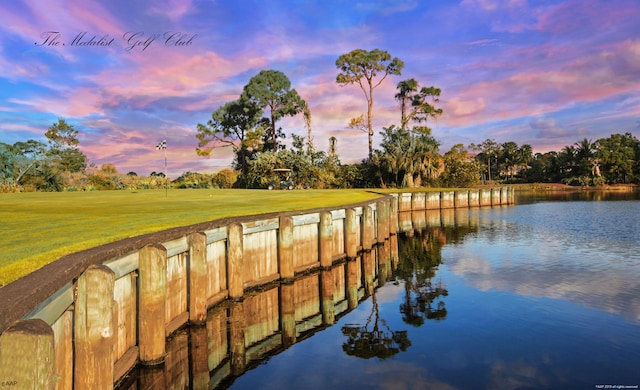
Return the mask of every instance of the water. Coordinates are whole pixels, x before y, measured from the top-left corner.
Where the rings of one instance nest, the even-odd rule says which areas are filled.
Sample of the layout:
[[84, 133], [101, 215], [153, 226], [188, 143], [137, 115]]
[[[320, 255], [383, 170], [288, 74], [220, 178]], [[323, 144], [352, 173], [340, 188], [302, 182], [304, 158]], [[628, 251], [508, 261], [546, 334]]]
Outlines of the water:
[[[640, 203], [636, 193], [617, 197], [612, 201], [583, 194], [551, 198], [536, 196], [519, 199], [516, 207], [474, 209], [456, 213], [454, 219], [436, 218], [443, 222], [399, 236], [397, 245], [399, 262], [391, 278], [355, 308], [337, 317], [336, 323], [299, 338], [295, 344], [269, 355], [236, 378], [223, 382], [223, 387], [239, 389], [587, 389], [626, 386], [636, 389], [640, 382]], [[184, 374], [181, 382], [195, 388], [195, 381]]]
[[369, 299], [333, 326], [294, 346], [236, 380], [231, 389], [333, 388], [348, 389], [490, 389], [595, 388], [599, 385], [637, 386], [640, 381], [640, 202], [636, 200], [610, 202], [582, 201], [542, 202], [537, 198], [534, 203], [507, 208], [478, 209], [470, 211], [471, 226], [477, 223], [477, 230], [463, 227], [443, 233], [451, 240], [440, 247], [434, 237], [443, 235], [442, 229], [428, 229], [420, 236], [399, 241], [401, 259], [416, 242], [426, 241], [431, 252], [423, 264], [442, 262], [432, 273], [431, 284], [445, 286], [448, 295], [435, 298], [446, 307], [446, 318], [426, 319], [413, 325], [402, 319], [401, 308], [409, 290], [414, 304], [417, 293], [401, 277], [379, 289], [375, 293], [380, 328], [406, 332], [411, 346], [386, 359], [353, 357], [343, 352], [343, 345], [347, 339], [341, 329], [347, 324], [364, 324], [374, 311], [373, 299]]

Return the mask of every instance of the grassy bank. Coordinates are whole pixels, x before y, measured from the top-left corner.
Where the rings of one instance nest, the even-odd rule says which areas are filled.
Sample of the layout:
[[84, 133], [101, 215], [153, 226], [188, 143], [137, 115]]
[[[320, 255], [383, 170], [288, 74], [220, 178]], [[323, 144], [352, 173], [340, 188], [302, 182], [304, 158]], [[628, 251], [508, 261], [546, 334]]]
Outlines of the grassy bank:
[[314, 190], [292, 191], [240, 190], [169, 190], [166, 197], [164, 189], [134, 192], [126, 191], [71, 192], [65, 193], [34, 193], [0, 194], [0, 287], [5, 285], [67, 254], [125, 238], [227, 217], [335, 206], [375, 199], [378, 195], [362, 190]]

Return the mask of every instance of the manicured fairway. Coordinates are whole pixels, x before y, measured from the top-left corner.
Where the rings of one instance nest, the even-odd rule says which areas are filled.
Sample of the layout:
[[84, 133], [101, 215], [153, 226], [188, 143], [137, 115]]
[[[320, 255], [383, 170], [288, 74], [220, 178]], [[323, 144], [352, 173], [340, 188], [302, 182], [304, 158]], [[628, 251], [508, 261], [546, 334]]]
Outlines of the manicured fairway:
[[380, 195], [362, 190], [309, 190], [291, 191], [235, 190], [169, 190], [167, 197], [164, 190], [132, 191], [104, 191], [88, 192], [0, 194], [0, 287], [5, 285], [64, 255], [125, 238], [163, 230], [174, 227], [190, 225], [226, 217], [247, 215], [278, 211], [287, 211], [348, 204], [374, 199]]

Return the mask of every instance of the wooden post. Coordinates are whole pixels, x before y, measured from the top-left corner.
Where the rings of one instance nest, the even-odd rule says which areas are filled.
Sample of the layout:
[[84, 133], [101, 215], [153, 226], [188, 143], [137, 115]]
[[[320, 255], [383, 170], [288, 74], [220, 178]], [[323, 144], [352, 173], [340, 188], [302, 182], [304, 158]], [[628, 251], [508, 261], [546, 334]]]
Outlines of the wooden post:
[[327, 211], [322, 211], [320, 214], [319, 230], [318, 234], [319, 238], [320, 264], [321, 267], [331, 267], [333, 260], [333, 220], [331, 212]]
[[345, 217], [346, 221], [345, 226], [345, 245], [346, 255], [348, 259], [354, 259], [357, 255], [357, 246], [358, 248], [357, 235], [358, 221], [355, 209], [351, 208], [347, 208], [345, 211]]
[[419, 192], [415, 192], [413, 193], [412, 194], [412, 199], [411, 210], [413, 211], [420, 210], [424, 210], [426, 207], [426, 200], [425, 193]]
[[228, 283], [229, 297], [233, 299], [241, 299], [244, 293], [243, 258], [243, 228], [241, 224], [238, 223], [228, 226], [227, 245], [228, 269]]
[[463, 190], [459, 190], [454, 192], [454, 207], [457, 208], [469, 208], [469, 191]]
[[473, 190], [469, 190], [469, 207], [479, 207], [480, 205], [480, 191], [477, 189]]
[[138, 308], [139, 321], [138, 342], [140, 353], [140, 362], [145, 365], [153, 365], [163, 363], [165, 355], [165, 330], [166, 278], [166, 267], [167, 251], [161, 244], [154, 244], [146, 246], [139, 251], [139, 304]]
[[295, 274], [294, 269], [293, 246], [294, 242], [293, 227], [293, 218], [288, 216], [281, 216], [279, 220], [279, 248], [278, 252], [279, 270], [281, 279], [288, 281], [293, 280]]
[[397, 234], [398, 228], [398, 197], [394, 195], [390, 201], [389, 214], [390, 212], [389, 221], [389, 235], [393, 235]]
[[370, 250], [372, 247], [373, 236], [374, 230], [373, 211], [371, 207], [367, 205], [363, 206], [362, 227], [362, 248], [365, 250]]
[[500, 197], [500, 188], [492, 188], [491, 191], [491, 205], [494, 206], [499, 206], [501, 198]]
[[347, 295], [348, 305], [349, 309], [355, 309], [358, 305], [358, 273], [359, 263], [356, 258], [355, 259], [347, 261]]
[[282, 341], [285, 348], [295, 344], [297, 335], [296, 332], [295, 307], [295, 292], [293, 283], [282, 283], [280, 286], [280, 309], [281, 317]]
[[410, 193], [400, 193], [398, 197], [398, 208], [399, 212], [411, 211], [412, 209], [412, 194]]
[[389, 200], [385, 199], [377, 202], [377, 207], [376, 205], [377, 213], [377, 242], [382, 242], [389, 237]]
[[41, 319], [28, 319], [16, 322], [0, 335], [0, 380], [5, 388], [22, 389], [53, 389], [55, 385], [54, 378], [54, 333], [51, 327]]
[[429, 210], [440, 210], [441, 208], [441, 193], [439, 192], [428, 192], [425, 194], [426, 198], [426, 209]]
[[454, 195], [455, 195], [454, 191], [442, 191], [441, 194], [440, 205], [441, 209], [446, 209], [453, 208], [455, 207], [454, 200]]
[[81, 389], [112, 389], [114, 380], [114, 363], [113, 359], [114, 341], [114, 303], [113, 296], [115, 281], [115, 273], [105, 265], [91, 265], [79, 278], [77, 284], [77, 296], [75, 304], [74, 334], [75, 352], [74, 387]]
[[335, 321], [335, 307], [333, 299], [334, 287], [333, 272], [329, 269], [325, 269], [320, 272], [321, 286], [321, 304], [323, 324], [332, 325]]
[[231, 374], [238, 376], [245, 372], [246, 368], [246, 357], [245, 334], [244, 302], [237, 302], [230, 308], [229, 323], [230, 331], [229, 335], [230, 339], [230, 356]]
[[188, 289], [189, 319], [192, 324], [204, 325], [206, 321], [207, 311], [207, 279], [208, 275], [207, 262], [207, 239], [206, 234], [202, 232], [194, 233], [189, 236], [190, 250], [189, 260]]
[[480, 189], [479, 192], [479, 199], [480, 197], [479, 203], [480, 207], [489, 206], [491, 206], [491, 190], [489, 189]]
[[508, 188], [506, 187], [501, 187], [500, 190], [500, 204], [502, 205], [506, 205], [509, 203], [509, 199]]

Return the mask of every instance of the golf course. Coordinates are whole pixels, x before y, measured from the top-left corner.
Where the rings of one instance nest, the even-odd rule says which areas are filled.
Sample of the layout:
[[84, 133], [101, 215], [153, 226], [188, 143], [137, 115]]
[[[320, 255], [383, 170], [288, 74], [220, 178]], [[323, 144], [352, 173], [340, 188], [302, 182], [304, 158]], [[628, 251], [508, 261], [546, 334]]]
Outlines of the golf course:
[[235, 189], [172, 189], [166, 190], [66, 192], [49, 193], [43, 192], [0, 194], [0, 247], [4, 249], [0, 261], [0, 287], [5, 285], [65, 255], [126, 238], [228, 217], [336, 206], [374, 199], [381, 195], [363, 189], [334, 190], [271, 191]]

